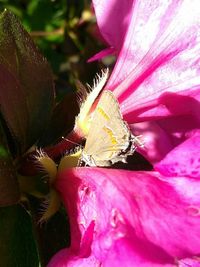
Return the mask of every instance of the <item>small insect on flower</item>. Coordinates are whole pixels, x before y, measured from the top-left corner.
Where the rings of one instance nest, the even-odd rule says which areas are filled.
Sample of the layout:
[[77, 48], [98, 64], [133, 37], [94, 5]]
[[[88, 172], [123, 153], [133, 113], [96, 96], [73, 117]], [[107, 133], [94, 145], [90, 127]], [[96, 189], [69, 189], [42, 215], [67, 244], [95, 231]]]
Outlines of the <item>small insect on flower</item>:
[[139, 139], [139, 137], [133, 135], [130, 130], [127, 123], [123, 119], [120, 111], [120, 107], [118, 102], [114, 95], [111, 91], [105, 90], [103, 93], [95, 110], [91, 122], [90, 127], [86, 141], [85, 147], [82, 152], [79, 162], [79, 165], [98, 166], [110, 166], [115, 163], [119, 161], [126, 162], [127, 155], [132, 155], [138, 146], [142, 146], [143, 145]]

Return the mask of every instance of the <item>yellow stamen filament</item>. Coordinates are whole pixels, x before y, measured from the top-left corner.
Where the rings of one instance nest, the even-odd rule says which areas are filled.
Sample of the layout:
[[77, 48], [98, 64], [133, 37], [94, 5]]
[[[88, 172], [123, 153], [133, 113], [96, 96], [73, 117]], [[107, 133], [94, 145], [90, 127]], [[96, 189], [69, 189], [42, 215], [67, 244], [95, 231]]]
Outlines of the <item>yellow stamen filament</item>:
[[81, 155], [82, 150], [80, 148], [80, 150], [76, 152], [77, 153], [71, 155], [67, 155], [62, 158], [58, 167], [58, 172], [60, 172], [68, 168], [75, 167], [78, 165], [78, 161]]
[[50, 191], [49, 195], [49, 199], [43, 204], [47, 206], [47, 209], [45, 206], [45, 210], [42, 216], [39, 221], [39, 223], [41, 223], [45, 222], [51, 217], [59, 210], [61, 202], [59, 196], [59, 195], [55, 189], [51, 188]]
[[40, 153], [36, 158], [39, 163], [44, 171], [48, 174], [49, 180], [49, 184], [51, 185], [55, 180], [57, 172], [57, 167], [54, 161], [49, 157], [45, 154], [44, 153]]

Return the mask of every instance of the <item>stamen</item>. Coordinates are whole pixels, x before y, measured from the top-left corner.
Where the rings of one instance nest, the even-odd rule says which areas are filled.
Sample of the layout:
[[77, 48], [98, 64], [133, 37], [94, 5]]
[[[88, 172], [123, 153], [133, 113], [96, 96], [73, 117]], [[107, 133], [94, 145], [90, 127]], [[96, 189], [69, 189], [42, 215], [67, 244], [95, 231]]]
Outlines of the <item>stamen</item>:
[[38, 153], [35, 157], [36, 163], [39, 163], [39, 168], [48, 175], [49, 179], [49, 184], [51, 185], [55, 180], [57, 172], [57, 167], [55, 163], [47, 154], [42, 151], [42, 149], [38, 149], [37, 152]]
[[61, 202], [59, 196], [59, 195], [55, 189], [51, 188], [50, 190], [49, 197], [42, 203], [43, 209], [41, 212], [42, 215], [38, 223], [41, 224], [45, 222], [51, 217], [59, 210]]

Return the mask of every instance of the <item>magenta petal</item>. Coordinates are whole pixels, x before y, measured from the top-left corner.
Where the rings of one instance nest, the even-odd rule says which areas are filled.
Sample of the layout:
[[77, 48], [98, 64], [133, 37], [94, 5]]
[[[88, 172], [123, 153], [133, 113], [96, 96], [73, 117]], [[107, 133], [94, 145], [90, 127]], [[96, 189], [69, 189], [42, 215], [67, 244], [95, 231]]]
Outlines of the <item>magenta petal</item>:
[[[123, 115], [128, 122], [133, 123], [135, 119], [139, 121], [144, 121], [146, 117], [155, 117], [173, 115], [184, 111], [184, 114], [192, 109], [194, 100], [199, 100], [200, 72], [199, 54], [200, 54], [199, 38], [200, 34], [199, 30], [200, 22], [199, 1], [194, 1], [190, 2], [186, 0], [169, 2], [161, 1], [148, 1], [144, 3], [141, 1], [135, 1], [132, 16], [127, 34], [124, 43], [112, 74], [107, 84], [107, 88], [113, 91], [120, 102]], [[172, 105], [177, 99], [181, 102], [180, 110]], [[184, 98], [189, 96], [192, 100]], [[189, 105], [184, 104], [190, 100]]]
[[[125, 119], [130, 123], [144, 121], [155, 120], [164, 118], [169, 117], [184, 115], [192, 115], [198, 118], [200, 110], [200, 91], [198, 87], [197, 89], [191, 88], [191, 89], [176, 93], [163, 92], [168, 90], [163, 88], [162, 92], [160, 91], [157, 92], [158, 94], [161, 93], [161, 95], [153, 95], [153, 92], [151, 97], [155, 96], [155, 99], [148, 101], [143, 104], [134, 106], [134, 101], [130, 99], [130, 105], [132, 101], [132, 108], [127, 106], [125, 104], [121, 104], [123, 114]], [[148, 94], [147, 98], [148, 99]], [[134, 100], [134, 96], [133, 97]]]
[[121, 265], [122, 263], [124, 267], [136, 266], [143, 267], [151, 267], [166, 266], [171, 267], [173, 266], [176, 267], [172, 264], [167, 264], [163, 262], [159, 264], [161, 256], [158, 254], [163, 252], [158, 249], [156, 250], [155, 251], [151, 249], [151, 246], [147, 246], [146, 247], [145, 242], [138, 245], [140, 242], [137, 238], [133, 238], [129, 232], [129, 239], [127, 238], [124, 239], [122, 238], [113, 242], [113, 246], [109, 248], [106, 255], [104, 260], [102, 261], [104, 267], [111, 267], [109, 266], [117, 267]]
[[102, 35], [109, 45], [113, 47], [116, 51], [120, 50], [123, 43], [123, 37], [124, 37], [128, 27], [130, 18], [131, 8], [133, 4], [134, 0], [128, 0], [124, 1], [112, 0], [106, 1], [108, 0], [93, 0], [93, 4], [95, 9], [95, 13], [97, 18], [98, 25]]
[[[177, 267], [177, 265], [173, 264], [159, 264], [151, 262], [144, 258], [141, 261], [135, 254], [134, 261], [133, 259], [133, 255], [129, 255], [129, 258], [123, 256], [127, 255], [127, 248], [123, 246], [125, 245], [120, 243], [118, 249], [114, 249], [120, 254], [118, 254], [110, 253], [105, 260], [103, 264], [96, 260], [94, 256], [91, 256], [87, 258], [83, 258], [76, 256], [69, 255], [69, 249], [64, 249], [58, 252], [51, 260], [48, 264], [47, 267], [89, 267], [87, 266], [94, 267], [111, 267], [109, 266], [115, 267], [119, 267], [122, 263], [124, 267], [129, 267], [135, 265], [133, 266], [144, 267]], [[124, 257], [122, 257], [119, 262], [119, 255]], [[186, 267], [185, 265], [181, 265], [179, 266]], [[195, 267], [199, 267], [196, 264]], [[188, 266], [192, 266], [194, 265], [190, 265]]]
[[164, 158], [164, 156], [168, 153], [173, 149], [173, 144], [171, 141], [171, 134], [164, 130], [155, 122], [141, 122], [143, 123], [138, 123], [131, 125], [129, 125], [132, 132], [135, 136], [141, 136], [140, 140], [144, 143], [144, 147], [138, 147], [137, 150], [140, 153], [152, 164], [154, 164]]
[[[129, 74], [135, 69], [133, 76], [142, 74], [144, 68], [151, 60], [156, 53], [160, 52], [160, 49], [156, 51], [152, 51], [157, 42], [160, 43], [159, 40], [165, 32], [170, 22], [174, 18], [177, 11], [178, 5], [176, 0], [171, 4], [167, 1], [158, 0], [156, 1], [147, 1], [143, 2], [138, 0], [135, 0], [131, 11], [131, 15], [129, 24], [121, 51], [117, 62], [115, 66], [114, 70], [108, 83], [108, 88], [113, 88], [126, 78], [128, 74]], [[152, 54], [148, 54], [148, 52], [152, 52]], [[147, 57], [145, 61], [145, 55]], [[136, 66], [138, 66], [138, 71], [136, 67]]]
[[188, 138], [188, 139], [176, 147], [166, 155], [166, 157], [158, 163], [154, 165], [155, 170], [159, 171], [161, 173], [166, 176], [184, 176], [196, 178], [200, 179], [200, 131], [196, 131], [195, 133], [190, 135], [192, 136]]
[[158, 125], [165, 133], [170, 138], [173, 148], [177, 146], [186, 140], [190, 137], [200, 129], [200, 122], [198, 117], [193, 115], [182, 115], [180, 116], [176, 116], [163, 119], [159, 120], [156, 121], [156, 125]]
[[74, 252], [69, 249], [63, 249], [57, 253], [51, 260], [48, 264], [47, 267], [87, 267], [89, 266], [94, 267], [99, 266], [99, 261], [95, 259], [96, 258], [92, 256], [83, 258], [78, 255], [79, 256], [77, 256], [72, 253]]
[[[63, 199], [70, 218], [72, 241], [71, 250], [79, 257], [89, 257], [90, 253], [100, 262], [107, 260], [114, 255], [119, 255], [118, 262], [120, 262], [122, 256], [128, 261], [131, 255], [133, 260], [152, 262], [158, 264], [162, 262], [171, 263], [171, 257], [185, 258], [200, 253], [200, 235], [199, 237], [200, 225], [199, 209], [200, 201], [200, 186], [195, 186], [196, 193], [193, 199], [191, 194], [187, 193], [191, 181], [186, 178], [179, 177], [178, 181], [171, 179], [167, 180], [158, 173], [142, 172], [135, 172], [118, 170], [95, 168], [77, 168], [74, 170], [63, 172], [58, 179], [57, 187]], [[124, 250], [123, 255], [117, 252], [122, 243]], [[89, 236], [89, 242], [85, 241], [87, 236]], [[90, 228], [92, 223], [95, 229]], [[184, 181], [181, 186], [180, 181]], [[86, 244], [87, 249], [83, 248]]]
[[170, 117], [163, 119], [159, 119], [155, 121], [142, 122], [129, 125], [133, 134], [141, 136], [141, 140], [144, 144], [143, 148], [138, 147], [138, 152], [140, 152], [151, 164], [155, 164], [162, 160], [170, 151], [180, 144], [188, 139], [192, 135], [197, 132], [200, 127], [200, 122], [196, 116], [192, 115], [183, 115], [177, 116]]
[[178, 261], [178, 267], [200, 267], [200, 258], [198, 257], [194, 257], [193, 259], [189, 259], [189, 258]]

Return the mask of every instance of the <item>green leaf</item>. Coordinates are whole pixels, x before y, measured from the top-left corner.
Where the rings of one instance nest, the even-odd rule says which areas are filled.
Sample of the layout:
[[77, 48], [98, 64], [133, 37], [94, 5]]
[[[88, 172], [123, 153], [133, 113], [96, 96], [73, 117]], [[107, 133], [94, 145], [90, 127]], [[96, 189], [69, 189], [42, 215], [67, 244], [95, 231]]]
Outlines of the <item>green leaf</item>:
[[29, 215], [22, 206], [18, 205], [14, 205], [16, 206], [12, 206], [4, 208], [0, 208], [0, 262], [1, 266], [12, 267], [39, 267], [39, 258], [37, 249], [33, 234], [31, 220]]
[[54, 102], [54, 87], [52, 73], [50, 68], [45, 58], [40, 53], [36, 47], [28, 33], [23, 28], [23, 27], [15, 16], [10, 12], [6, 10], [0, 15], [0, 98], [0, 110], [6, 123], [18, 146], [18, 149], [22, 152], [35, 143], [43, 132], [50, 118]]

